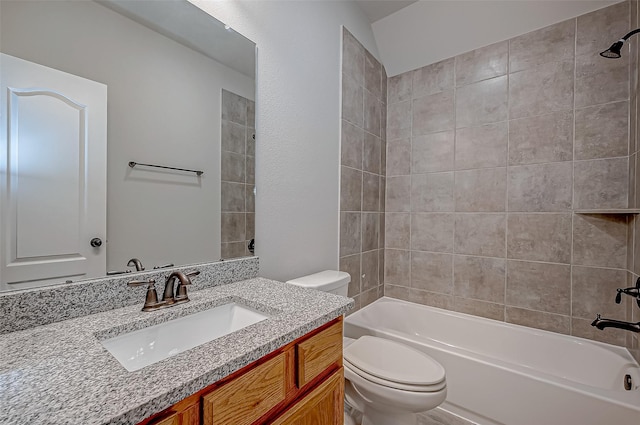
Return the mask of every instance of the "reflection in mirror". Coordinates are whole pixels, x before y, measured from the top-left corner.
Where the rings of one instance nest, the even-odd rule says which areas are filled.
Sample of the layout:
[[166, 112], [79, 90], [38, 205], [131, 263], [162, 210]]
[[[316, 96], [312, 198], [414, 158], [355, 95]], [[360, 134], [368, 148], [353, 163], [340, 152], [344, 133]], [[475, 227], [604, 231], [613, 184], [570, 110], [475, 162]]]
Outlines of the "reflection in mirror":
[[[51, 1], [1, 0], [0, 5], [0, 67], [2, 88], [0, 182], [0, 290], [12, 290], [102, 276], [108, 271], [125, 272], [164, 266], [190, 264], [248, 255], [254, 227], [255, 77], [255, 45], [185, 0], [134, 1]], [[141, 164], [202, 171], [202, 175], [186, 171], [145, 166]], [[92, 210], [94, 201], [105, 203], [106, 209]], [[85, 95], [96, 92], [97, 100]]]

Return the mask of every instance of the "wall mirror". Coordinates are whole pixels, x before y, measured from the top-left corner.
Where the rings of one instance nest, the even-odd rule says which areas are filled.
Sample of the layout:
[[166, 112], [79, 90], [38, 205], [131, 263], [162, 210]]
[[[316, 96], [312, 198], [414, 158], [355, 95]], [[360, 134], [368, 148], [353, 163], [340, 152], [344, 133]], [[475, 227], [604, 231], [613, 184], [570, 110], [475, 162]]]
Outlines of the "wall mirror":
[[[0, 70], [2, 74], [2, 126], [0, 222], [0, 292], [103, 276], [111, 272], [137, 271], [132, 258], [139, 259], [146, 270], [171, 264], [184, 265], [252, 255], [249, 245], [254, 235], [255, 81], [255, 44], [186, 0], [128, 0], [70, 1], [4, 0], [0, 2]], [[104, 202], [101, 209], [90, 206], [95, 200]], [[100, 223], [89, 229], [82, 227], [94, 220]]]

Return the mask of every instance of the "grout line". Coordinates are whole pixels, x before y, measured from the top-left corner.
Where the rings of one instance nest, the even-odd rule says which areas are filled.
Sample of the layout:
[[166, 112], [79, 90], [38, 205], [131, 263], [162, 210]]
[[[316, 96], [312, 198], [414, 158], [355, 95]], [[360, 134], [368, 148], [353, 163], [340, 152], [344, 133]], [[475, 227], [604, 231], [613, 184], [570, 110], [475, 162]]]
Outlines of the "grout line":
[[[577, 74], [577, 55], [578, 21], [576, 17], [574, 20], [574, 49], [573, 78], [572, 121], [572, 156], [571, 183], [572, 193], [571, 208], [575, 209], [575, 167], [576, 163], [575, 152], [576, 149], [575, 144], [576, 130], [575, 121], [576, 102]], [[573, 336], [573, 306], [574, 296], [573, 292], [574, 252], [574, 226], [575, 214], [571, 214], [571, 235], [570, 258], [571, 265], [569, 278], [569, 334]]]

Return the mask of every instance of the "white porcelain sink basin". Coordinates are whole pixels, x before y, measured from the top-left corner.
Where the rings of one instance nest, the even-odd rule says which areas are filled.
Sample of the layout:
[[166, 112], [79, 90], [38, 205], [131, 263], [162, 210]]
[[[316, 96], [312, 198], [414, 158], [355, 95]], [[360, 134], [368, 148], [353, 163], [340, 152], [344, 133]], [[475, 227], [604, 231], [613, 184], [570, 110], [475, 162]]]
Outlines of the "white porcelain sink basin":
[[118, 336], [100, 342], [128, 371], [135, 371], [162, 360], [238, 330], [268, 318], [268, 316], [248, 307], [235, 303], [229, 303], [200, 312]]

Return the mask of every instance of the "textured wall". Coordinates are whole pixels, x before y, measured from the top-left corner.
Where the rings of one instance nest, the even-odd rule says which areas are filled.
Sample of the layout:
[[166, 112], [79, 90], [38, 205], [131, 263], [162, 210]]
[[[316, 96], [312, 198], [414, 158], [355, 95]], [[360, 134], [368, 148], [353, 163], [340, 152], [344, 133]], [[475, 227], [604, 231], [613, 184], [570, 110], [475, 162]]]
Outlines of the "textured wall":
[[348, 295], [355, 299], [357, 309], [368, 304], [381, 296], [383, 292], [384, 249], [384, 202], [386, 151], [386, 113], [387, 77], [383, 66], [358, 41], [347, 29], [343, 30], [342, 89], [340, 215], [340, 269], [352, 275]]
[[630, 97], [630, 63], [636, 57], [626, 50], [622, 59], [606, 61], [597, 54], [635, 25], [636, 3], [625, 2], [389, 78], [388, 87], [385, 295], [518, 324], [630, 346], [634, 344], [629, 333], [614, 329], [599, 331], [589, 325], [597, 313], [620, 320], [632, 319], [630, 299], [617, 306], [613, 301], [618, 287], [625, 287], [630, 279], [627, 265], [629, 214], [578, 214], [575, 210], [623, 208], [633, 206], [629, 162], [630, 143], [635, 152], [635, 130], [630, 132], [630, 109], [635, 120], [635, 95]]

